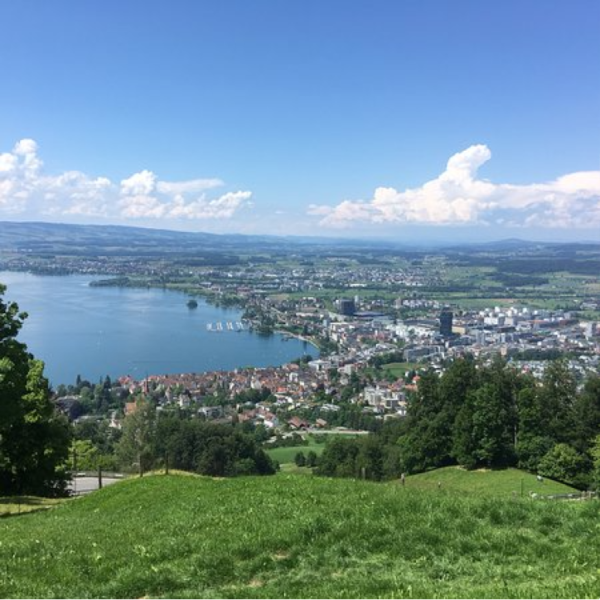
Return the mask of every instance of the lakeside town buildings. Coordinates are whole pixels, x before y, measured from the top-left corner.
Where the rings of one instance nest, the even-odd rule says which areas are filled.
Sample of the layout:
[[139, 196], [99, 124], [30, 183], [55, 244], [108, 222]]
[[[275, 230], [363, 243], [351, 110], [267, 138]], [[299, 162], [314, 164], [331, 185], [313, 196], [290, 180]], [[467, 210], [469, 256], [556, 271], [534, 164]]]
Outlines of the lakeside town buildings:
[[[600, 340], [597, 323], [573, 319], [569, 312], [531, 310], [526, 307], [501, 308], [495, 307], [477, 311], [459, 311], [451, 318], [452, 328], [448, 333], [448, 308], [419, 319], [398, 320], [374, 311], [359, 310], [350, 315], [317, 307], [316, 299], [300, 298], [295, 310], [284, 309], [272, 298], [270, 308], [281, 330], [300, 324], [307, 325], [303, 315], [308, 315], [310, 325], [307, 339], [328, 339], [337, 349], [314, 359], [310, 357], [278, 367], [254, 368], [187, 374], [152, 375], [139, 382], [124, 376], [118, 382], [132, 394], [153, 391], [160, 399], [159, 408], [175, 404], [184, 409], [193, 405], [204, 419], [217, 420], [248, 420], [271, 429], [283, 425], [278, 416], [282, 410], [288, 413], [319, 407], [319, 417], [306, 426], [327, 428], [327, 412], [334, 412], [340, 408], [334, 399], [330, 402], [319, 401], [318, 396], [335, 399], [340, 389], [349, 384], [353, 374], [369, 374], [360, 391], [350, 396], [350, 401], [360, 405], [364, 411], [384, 419], [406, 416], [407, 397], [417, 389], [420, 369], [432, 368], [442, 373], [446, 360], [469, 354], [485, 359], [500, 353], [517, 369], [541, 378], [546, 362], [535, 358], [559, 349], [570, 354], [569, 366], [581, 380], [589, 372], [597, 372], [600, 361]], [[384, 358], [392, 356], [414, 365], [402, 378], [377, 377], [372, 367], [378, 357]], [[248, 390], [268, 390], [268, 399], [247, 405], [238, 404], [225, 411], [223, 400], [230, 403]], [[294, 421], [286, 424], [293, 429]], [[214, 335], [228, 335], [223, 331]], [[308, 310], [312, 304], [316, 310]]]
[[[51, 264], [62, 272], [82, 272], [114, 278], [101, 281], [101, 285], [156, 285], [197, 294], [219, 304], [243, 306], [246, 322], [261, 330], [299, 336], [319, 346], [321, 352], [307, 348], [314, 359], [267, 369], [240, 369], [236, 371], [172, 375], [155, 374], [140, 382], [121, 377], [121, 385], [130, 392], [160, 389], [163, 405], [196, 406], [206, 418], [223, 418], [223, 412], [210, 398], [232, 401], [242, 390], [270, 390], [271, 402], [247, 410], [267, 426], [276, 425], [273, 416], [278, 408], [300, 410], [313, 405], [324, 394], [328, 400], [320, 400], [323, 414], [336, 411], [335, 397], [360, 372], [364, 385], [348, 399], [383, 418], [405, 415], [406, 400], [418, 384], [418, 370], [429, 368], [442, 372], [446, 361], [468, 354], [485, 360], [500, 353], [517, 369], [541, 376], [548, 358], [561, 355], [568, 358], [570, 367], [581, 382], [587, 373], [597, 373], [600, 357], [600, 329], [596, 321], [578, 316], [600, 308], [600, 296], [570, 294], [569, 307], [553, 310], [529, 307], [524, 299], [496, 306], [470, 309], [444, 291], [450, 283], [441, 257], [427, 256], [404, 266], [349, 264], [346, 258], [331, 256], [313, 262], [296, 257], [296, 267], [254, 264], [222, 268], [206, 267], [194, 268], [160, 264], [155, 261], [69, 258]], [[386, 377], [373, 366], [379, 358], [387, 356], [411, 366], [404, 377]], [[19, 269], [33, 268], [37, 263], [24, 256], [10, 259], [5, 267]], [[226, 327], [212, 335], [228, 335]], [[237, 407], [243, 419], [247, 408]]]

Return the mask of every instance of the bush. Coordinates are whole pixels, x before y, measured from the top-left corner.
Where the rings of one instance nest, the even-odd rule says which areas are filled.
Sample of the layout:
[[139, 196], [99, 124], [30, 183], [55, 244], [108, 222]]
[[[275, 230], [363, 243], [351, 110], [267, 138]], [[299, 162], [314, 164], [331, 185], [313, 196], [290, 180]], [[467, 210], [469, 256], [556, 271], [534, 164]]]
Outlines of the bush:
[[539, 474], [549, 478], [569, 484], [579, 488], [586, 488], [590, 483], [590, 467], [589, 460], [567, 444], [561, 443], [555, 445], [541, 460], [538, 467]]

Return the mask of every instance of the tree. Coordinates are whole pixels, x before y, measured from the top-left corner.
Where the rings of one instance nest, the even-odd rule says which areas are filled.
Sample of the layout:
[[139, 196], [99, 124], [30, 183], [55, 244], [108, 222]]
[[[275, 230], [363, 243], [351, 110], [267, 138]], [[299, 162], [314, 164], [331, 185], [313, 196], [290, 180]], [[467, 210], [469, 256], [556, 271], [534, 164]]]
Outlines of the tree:
[[477, 463], [489, 467], [503, 467], [508, 466], [512, 463], [514, 456], [513, 443], [513, 428], [509, 408], [503, 397], [502, 390], [492, 384], [485, 384], [474, 393], [473, 433], [476, 440], [475, 456]]
[[220, 424], [208, 423], [198, 419], [184, 419], [180, 416], [163, 414], [157, 417], [153, 435], [152, 455], [157, 464], [168, 462], [171, 468], [195, 472], [213, 476], [260, 475], [268, 475], [275, 473], [275, 464], [257, 443], [252, 434], [243, 432], [242, 427]]
[[123, 422], [122, 435], [117, 448], [117, 454], [122, 465], [126, 468], [136, 467], [140, 475], [154, 466], [155, 455], [153, 446], [155, 439], [156, 411], [154, 405], [144, 399], [137, 401], [135, 411], [127, 415]]
[[306, 466], [312, 468], [317, 466], [318, 458], [317, 454], [316, 454], [313, 450], [309, 451], [306, 457]]
[[[476, 364], [472, 358], [468, 357], [463, 359], [459, 359], [452, 362], [440, 379], [438, 388], [439, 396], [439, 412], [435, 419], [439, 422], [438, 433], [438, 443], [445, 457], [453, 454], [454, 436], [455, 423], [462, 408], [465, 404], [468, 394], [475, 388], [477, 381], [477, 375]], [[448, 459], [444, 457], [444, 462], [449, 463]]]
[[15, 339], [27, 315], [19, 311], [17, 304], [13, 302], [6, 303], [1, 299], [6, 287], [0, 285], [0, 495], [18, 494], [59, 495], [65, 492], [68, 478], [65, 465], [68, 457], [70, 441], [70, 430], [67, 420], [57, 412], [51, 401], [49, 384], [43, 373], [43, 362], [35, 359], [27, 350], [26, 345]]
[[477, 441], [473, 429], [473, 417], [475, 409], [474, 391], [466, 399], [456, 418], [453, 431], [453, 447], [452, 451], [454, 456], [460, 465], [469, 469], [477, 467], [477, 457], [476, 453]]
[[573, 406], [575, 423], [573, 446], [579, 451], [586, 452], [594, 442], [597, 435], [600, 434], [600, 378], [597, 374], [589, 378], [586, 382], [582, 393], [577, 395]]
[[592, 480], [593, 486], [597, 492], [600, 488], [600, 434], [594, 440], [590, 452], [593, 461]]
[[540, 475], [572, 485], [579, 488], [585, 488], [590, 482], [589, 472], [590, 470], [590, 465], [586, 457], [579, 453], [570, 445], [563, 443], [559, 443], [554, 446], [542, 459], [539, 464], [538, 471]]
[[544, 428], [548, 435], [557, 443], [570, 443], [575, 428], [574, 401], [576, 394], [576, 382], [565, 360], [558, 360], [550, 363], [545, 370], [540, 395], [543, 413], [545, 417]]
[[115, 447], [121, 436], [121, 430], [110, 427], [106, 420], [85, 420], [73, 425], [73, 433], [74, 439], [72, 444], [71, 453], [73, 468], [82, 471], [88, 471], [95, 470], [100, 467], [105, 470], [118, 470], [117, 458], [115, 454]]
[[359, 440], [359, 446], [360, 450], [356, 462], [356, 467], [361, 475], [366, 478], [378, 481], [383, 478], [384, 449], [379, 436], [369, 435]]
[[537, 471], [539, 461], [550, 449], [553, 445], [552, 439], [545, 430], [546, 416], [541, 401], [540, 394], [533, 381], [529, 380], [529, 385], [519, 392], [517, 402], [517, 418], [518, 424], [516, 446], [519, 467], [533, 472]]
[[97, 449], [90, 440], [85, 440], [73, 439], [71, 450], [73, 468], [79, 471], [91, 471], [98, 468], [98, 451]]
[[447, 420], [440, 397], [440, 381], [436, 373], [429, 371], [421, 376], [416, 394], [409, 400], [407, 433], [399, 441], [403, 463], [407, 472], [418, 472], [451, 464], [454, 460], [450, 455], [451, 448], [447, 442], [451, 425]]
[[300, 452], [297, 452], [294, 458], [294, 461], [296, 465], [300, 467], [304, 467], [306, 464], [306, 458], [303, 452], [299, 451]]
[[97, 450], [98, 455], [105, 457], [101, 460], [105, 461], [109, 456], [114, 455], [116, 446], [122, 436], [121, 430], [111, 427], [106, 419], [100, 420], [86, 420], [73, 424], [73, 434], [75, 439], [85, 441], [90, 441]]
[[357, 439], [350, 439], [343, 437], [334, 437], [328, 441], [322, 454], [319, 460], [319, 465], [317, 470], [317, 474], [326, 476], [349, 477], [353, 477], [357, 476], [356, 459], [359, 452], [359, 447]]

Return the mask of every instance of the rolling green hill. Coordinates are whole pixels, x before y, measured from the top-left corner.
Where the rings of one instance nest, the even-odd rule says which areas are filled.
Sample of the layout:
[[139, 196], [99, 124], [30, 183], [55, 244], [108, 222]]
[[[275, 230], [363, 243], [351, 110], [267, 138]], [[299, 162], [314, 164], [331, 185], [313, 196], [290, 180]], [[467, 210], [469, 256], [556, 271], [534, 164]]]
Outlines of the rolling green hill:
[[50, 510], [0, 520], [0, 597], [100, 597], [123, 598], [158, 597], [274, 597], [595, 597], [599, 596], [600, 502], [558, 502], [492, 498], [425, 491], [390, 484], [284, 475], [260, 478], [214, 479], [190, 476], [158, 475], [123, 481], [84, 498], [72, 500]]
[[540, 482], [533, 474], [513, 468], [498, 470], [489, 470], [483, 469], [470, 471], [454, 466], [438, 469], [407, 477], [406, 482], [406, 487], [424, 490], [438, 490], [464, 494], [475, 494], [483, 496], [503, 497], [524, 496], [533, 493], [543, 496], [578, 492], [579, 491], [565, 484], [546, 479]]

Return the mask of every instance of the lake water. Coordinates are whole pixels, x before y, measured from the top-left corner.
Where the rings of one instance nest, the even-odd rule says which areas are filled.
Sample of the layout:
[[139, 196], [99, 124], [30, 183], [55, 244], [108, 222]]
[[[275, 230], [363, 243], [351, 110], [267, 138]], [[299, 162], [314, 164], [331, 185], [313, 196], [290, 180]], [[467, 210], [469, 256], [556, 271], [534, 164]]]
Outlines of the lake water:
[[[30, 352], [46, 363], [45, 373], [53, 385], [74, 383], [78, 374], [94, 383], [107, 375], [113, 378], [127, 374], [139, 379], [151, 374], [158, 374], [228, 370], [246, 366], [262, 367], [280, 365], [307, 354], [317, 357], [318, 351], [314, 346], [293, 338], [285, 341], [281, 335], [265, 337], [246, 331], [228, 331], [225, 323], [241, 321], [241, 310], [214, 307], [199, 298], [197, 309], [187, 308], [187, 295], [167, 290], [101, 287], [89, 287], [92, 276], [37, 276], [26, 273], [0, 272], [0, 282], [8, 286], [3, 299], [18, 302], [20, 310], [30, 313], [17, 339], [27, 343]], [[223, 331], [208, 331], [207, 324], [222, 323]]]

